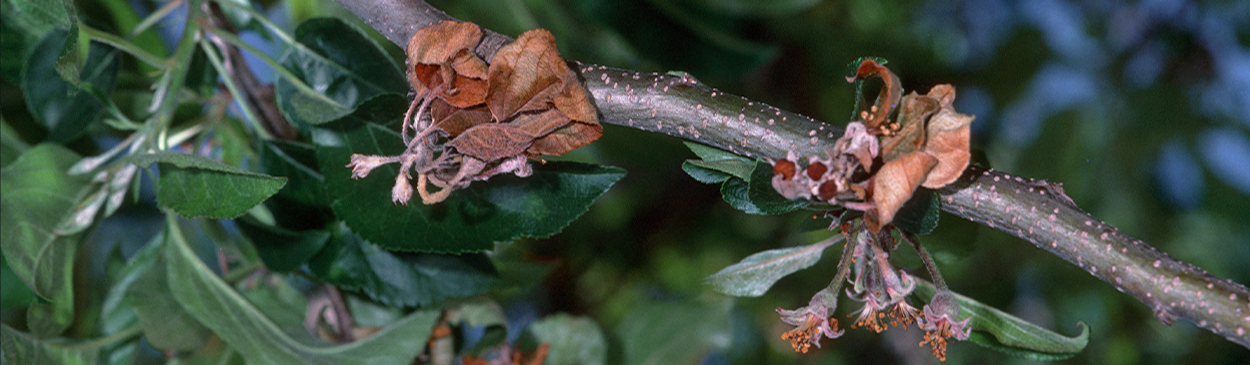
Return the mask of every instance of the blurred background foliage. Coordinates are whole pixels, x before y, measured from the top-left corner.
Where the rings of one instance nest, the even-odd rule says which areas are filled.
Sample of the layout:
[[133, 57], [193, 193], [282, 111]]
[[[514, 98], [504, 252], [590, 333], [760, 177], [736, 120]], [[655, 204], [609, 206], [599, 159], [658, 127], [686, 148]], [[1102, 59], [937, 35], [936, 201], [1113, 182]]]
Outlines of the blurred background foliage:
[[[1240, 283], [1250, 283], [1250, 15], [1250, 2], [1161, 0], [1072, 2], [1055, 0], [896, 1], [734, 0], [437, 0], [430, 3], [456, 17], [511, 36], [536, 27], [552, 30], [566, 59], [648, 71], [682, 70], [719, 89], [841, 125], [852, 115], [853, 89], [844, 81], [847, 63], [862, 56], [884, 57], [908, 90], [925, 91], [937, 83], [952, 83], [958, 90], [956, 109], [976, 116], [973, 148], [984, 152], [982, 163], [1017, 175], [1060, 182], [1078, 206], [1175, 257]], [[813, 243], [830, 235], [810, 213], [770, 216], [746, 215], [724, 204], [716, 186], [699, 184], [680, 170], [681, 161], [694, 156], [676, 139], [609, 125], [602, 139], [568, 158], [623, 167], [630, 172], [583, 217], [552, 239], [519, 240], [511, 245], [555, 269], [536, 288], [500, 294], [512, 330], [557, 311], [591, 316], [621, 337], [638, 330], [722, 348], [702, 356], [703, 364], [808, 363], [935, 363], [914, 328], [876, 334], [856, 329], [808, 354], [796, 354], [778, 336], [787, 329], [773, 310], [801, 306], [832, 277], [838, 254], [830, 250], [819, 265], [782, 280], [763, 297], [732, 300], [713, 292], [699, 280], [757, 251]], [[952, 289], [1064, 334], [1076, 334], [1079, 320], [1093, 328], [1089, 346], [1068, 363], [1111, 364], [1160, 363], [1245, 364], [1250, 358], [1247, 350], [1183, 321], [1169, 327], [1155, 320], [1146, 306], [1062, 260], [1006, 234], [944, 214], [939, 229], [920, 239], [934, 251]], [[47, 136], [30, 121], [18, 88], [22, 56], [8, 50], [30, 48], [32, 42], [11, 29], [24, 26], [6, 17], [0, 68], [0, 110], [8, 127], [3, 136], [33, 145]], [[156, 232], [132, 232], [160, 214], [140, 208], [124, 210], [92, 234], [94, 255], [108, 256], [102, 247], [139, 247]], [[264, 12], [287, 29], [312, 16], [356, 18], [331, 0], [260, 1]], [[1027, 363], [963, 342], [950, 348], [947, 363]], [[106, 6], [119, 1], [79, 1], [80, 14], [89, 25], [116, 32], [124, 21], [111, 18]], [[625, 325], [636, 309], [656, 306], [673, 312], [673, 322], [652, 329]], [[5, 309], [29, 303], [31, 296], [7, 272], [3, 278]], [[241, 37], [274, 57], [283, 51], [260, 34], [245, 29]], [[68, 144], [84, 156], [99, 153], [98, 141], [81, 138]], [[273, 71], [259, 61], [251, 63], [262, 81], [273, 81]], [[921, 272], [918, 258], [903, 257], [899, 263]], [[677, 310], [684, 303], [694, 303], [715, 311]], [[731, 326], [708, 326], [704, 322], [726, 316]], [[148, 42], [175, 42], [172, 30]], [[133, 0], [132, 5], [150, 12], [154, 4]], [[6, 166], [16, 155], [7, 149], [1, 156]], [[856, 306], [844, 302], [839, 318]], [[5, 323], [21, 315], [7, 309]], [[119, 79], [119, 91], [136, 80]], [[399, 59], [400, 48], [387, 48]]]

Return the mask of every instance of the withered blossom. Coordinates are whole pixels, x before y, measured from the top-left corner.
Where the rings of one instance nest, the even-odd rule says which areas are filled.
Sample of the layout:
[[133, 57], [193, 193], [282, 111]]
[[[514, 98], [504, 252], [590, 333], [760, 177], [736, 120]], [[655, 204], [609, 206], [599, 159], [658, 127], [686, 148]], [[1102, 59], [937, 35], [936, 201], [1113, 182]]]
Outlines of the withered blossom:
[[953, 294], [947, 290], [939, 290], [930, 303], [924, 307], [922, 317], [917, 318], [918, 326], [926, 332], [923, 340], [919, 345], [929, 344], [932, 348], [931, 352], [941, 361], [945, 360], [946, 346], [950, 343], [948, 339], [965, 340], [969, 338], [971, 328], [967, 326], [971, 317], [961, 320], [957, 320], [960, 308]]
[[777, 308], [783, 322], [798, 327], [782, 334], [781, 338], [790, 341], [792, 348], [796, 351], [806, 353], [813, 344], [819, 349], [822, 336], [832, 339], [840, 336], [844, 333], [837, 326], [837, 320], [830, 315], [836, 310], [837, 300], [836, 294], [825, 289], [813, 296], [808, 306], [792, 310]]

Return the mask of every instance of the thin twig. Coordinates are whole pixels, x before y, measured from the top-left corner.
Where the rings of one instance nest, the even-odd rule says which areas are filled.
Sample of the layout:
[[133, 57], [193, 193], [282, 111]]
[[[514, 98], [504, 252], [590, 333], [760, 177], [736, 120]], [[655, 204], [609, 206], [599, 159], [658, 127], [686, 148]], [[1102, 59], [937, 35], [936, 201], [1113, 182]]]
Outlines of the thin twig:
[[[255, 111], [262, 128], [272, 137], [289, 141], [297, 137], [298, 132], [291, 123], [286, 120], [279, 110], [276, 103], [276, 96], [273, 86], [264, 84], [259, 81], [244, 60], [242, 55], [235, 46], [215, 35], [215, 32], [206, 32], [207, 37], [216, 45], [223, 55], [223, 61], [228, 75], [243, 92], [247, 105], [239, 106]], [[212, 27], [234, 34], [238, 33], [237, 29], [229, 22], [217, 3], [210, 1], [205, 3], [207, 18]]]

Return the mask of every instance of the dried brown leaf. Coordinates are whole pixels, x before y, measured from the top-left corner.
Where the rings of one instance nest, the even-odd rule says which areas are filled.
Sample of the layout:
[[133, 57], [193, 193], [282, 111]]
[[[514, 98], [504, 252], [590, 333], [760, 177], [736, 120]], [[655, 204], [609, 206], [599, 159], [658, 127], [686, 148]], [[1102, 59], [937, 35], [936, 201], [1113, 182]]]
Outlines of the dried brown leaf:
[[557, 51], [554, 38], [547, 30], [537, 29], [523, 33], [514, 43], [502, 47], [496, 54], [490, 67], [491, 90], [487, 101], [496, 120], [506, 120], [517, 113], [547, 109], [553, 106], [569, 119], [590, 124], [598, 124], [597, 112], [590, 101], [589, 94]]
[[932, 155], [938, 159], [939, 163], [930, 173], [922, 185], [927, 188], [936, 189], [944, 186], [956, 180], [967, 166], [970, 159], [970, 125], [974, 118], [970, 115], [960, 114], [945, 108], [931, 118], [928, 130], [928, 139], [924, 151]]
[[893, 135], [885, 139], [881, 145], [883, 157], [888, 160], [912, 152], [922, 150], [926, 140], [925, 128], [929, 117], [940, 110], [941, 106], [937, 99], [924, 95], [919, 95], [914, 92], [902, 98], [897, 120], [901, 128]]
[[565, 71], [571, 72], [556, 50], [554, 38], [547, 30], [535, 29], [524, 33], [513, 42], [500, 48], [494, 57], [489, 69], [490, 91], [487, 97], [487, 102], [495, 119], [503, 121], [520, 112], [543, 110], [551, 107], [552, 99], [560, 92], [561, 82], [559, 75]]
[[590, 124], [577, 122], [573, 122], [542, 137], [536, 140], [528, 150], [531, 155], [559, 155], [588, 144], [599, 138], [602, 134], [602, 126], [598, 124]]
[[564, 126], [569, 124], [571, 120], [555, 109], [549, 109], [539, 112], [532, 112], [519, 114], [506, 124], [508, 124], [527, 134], [536, 138], [546, 135]]
[[419, 30], [410, 39], [407, 51], [409, 67], [408, 74], [410, 82], [419, 95], [424, 95], [430, 90], [436, 91], [432, 96], [445, 100], [452, 105], [463, 108], [483, 103], [486, 98], [488, 69], [484, 61], [477, 57], [472, 51], [482, 39], [482, 31], [476, 24], [452, 21], [445, 21]]
[[524, 152], [535, 141], [533, 137], [509, 125], [494, 123], [488, 123], [475, 126], [466, 130], [447, 144], [462, 154], [474, 157], [488, 163], [501, 158], [513, 156]]
[[454, 138], [458, 136], [466, 130], [478, 125], [493, 122], [488, 108], [483, 104], [474, 106], [467, 108], [458, 108], [453, 106], [442, 100], [436, 100], [430, 104], [430, 111], [433, 118], [433, 126], [448, 134], [449, 137]]
[[886, 162], [873, 178], [872, 191], [872, 200], [875, 206], [870, 213], [875, 218], [868, 221], [871, 229], [875, 232], [892, 221], [894, 215], [905, 202], [910, 199], [915, 190], [938, 163], [938, 159], [933, 156], [921, 151], [917, 151], [903, 155], [895, 159]]

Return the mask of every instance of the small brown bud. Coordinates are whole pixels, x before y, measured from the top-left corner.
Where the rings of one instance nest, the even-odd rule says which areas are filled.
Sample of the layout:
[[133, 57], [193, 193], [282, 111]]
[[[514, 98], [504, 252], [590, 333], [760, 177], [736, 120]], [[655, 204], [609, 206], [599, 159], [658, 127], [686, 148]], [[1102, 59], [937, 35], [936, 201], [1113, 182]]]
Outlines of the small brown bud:
[[828, 169], [823, 163], [818, 161], [810, 164], [809, 165], [806, 170], [807, 174], [811, 180], [815, 181], [819, 181]]
[[822, 200], [826, 201], [830, 201], [836, 196], [837, 192], [837, 188], [835, 182], [831, 180], [823, 183], [818, 187], [818, 197]]
[[781, 175], [784, 180], [789, 180], [793, 178], [797, 171], [795, 163], [784, 158], [777, 160], [774, 164], [773, 169], [775, 175]]

